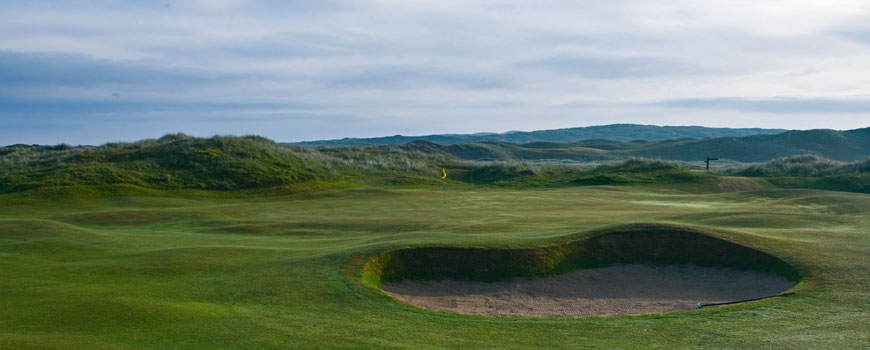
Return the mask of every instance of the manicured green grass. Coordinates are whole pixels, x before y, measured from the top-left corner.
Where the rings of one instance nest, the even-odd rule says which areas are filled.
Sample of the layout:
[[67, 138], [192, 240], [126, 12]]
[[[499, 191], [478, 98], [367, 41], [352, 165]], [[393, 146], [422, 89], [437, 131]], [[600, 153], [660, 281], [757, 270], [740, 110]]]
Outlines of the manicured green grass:
[[[0, 195], [0, 348], [93, 349], [186, 349], [401, 348], [405, 349], [648, 348], [818, 348], [868, 348], [870, 332], [870, 194], [808, 190], [759, 189], [743, 192], [700, 191], [700, 184], [659, 186], [575, 187], [519, 190], [465, 187], [432, 188], [322, 189], [259, 192], [157, 191], [121, 186], [102, 189], [33, 190]], [[383, 249], [421, 245], [453, 245], [528, 248], [579, 237], [598, 228], [638, 222], [682, 225], [713, 233], [718, 237], [772, 254], [799, 269], [805, 276], [794, 296], [715, 308], [639, 316], [576, 318], [493, 318], [423, 310], [394, 301], [362, 281], [361, 268], [365, 260]]]

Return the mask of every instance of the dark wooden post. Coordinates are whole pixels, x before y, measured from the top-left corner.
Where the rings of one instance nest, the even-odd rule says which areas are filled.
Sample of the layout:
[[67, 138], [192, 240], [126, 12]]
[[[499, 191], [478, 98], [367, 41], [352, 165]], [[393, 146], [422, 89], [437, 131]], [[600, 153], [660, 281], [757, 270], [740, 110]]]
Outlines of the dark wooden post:
[[705, 161], [706, 165], [706, 170], [709, 171], [710, 167], [710, 161], [717, 160], [719, 159], [717, 158], [712, 158], [708, 156], [707, 156]]

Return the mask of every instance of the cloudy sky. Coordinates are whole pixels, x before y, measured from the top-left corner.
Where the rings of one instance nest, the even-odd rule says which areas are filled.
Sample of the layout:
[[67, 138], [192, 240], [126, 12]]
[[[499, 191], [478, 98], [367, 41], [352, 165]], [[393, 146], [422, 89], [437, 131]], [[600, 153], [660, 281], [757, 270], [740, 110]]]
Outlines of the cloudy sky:
[[545, 129], [617, 123], [706, 126], [851, 129], [870, 126], [870, 2], [864, 0], [710, 1], [684, 0], [638, 1], [306, 0], [185, 0], [181, 1], [101, 0], [60, 1], [4, 0], [0, 3], [0, 143], [88, 144], [156, 137], [172, 131], [204, 136], [219, 134], [259, 134], [282, 142], [332, 138]]

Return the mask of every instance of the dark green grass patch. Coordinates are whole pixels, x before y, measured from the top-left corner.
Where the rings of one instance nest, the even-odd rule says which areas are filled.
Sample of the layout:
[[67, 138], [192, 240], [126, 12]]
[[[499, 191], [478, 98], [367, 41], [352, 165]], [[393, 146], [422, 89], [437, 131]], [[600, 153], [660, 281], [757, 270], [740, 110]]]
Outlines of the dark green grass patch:
[[785, 229], [792, 228], [813, 227], [820, 222], [834, 222], [849, 223], [847, 219], [833, 218], [816, 214], [779, 214], [744, 212], [724, 212], [720, 213], [710, 213], [686, 214], [672, 218], [679, 221], [687, 221], [711, 227], [728, 227], [763, 228]]
[[166, 213], [157, 212], [152, 210], [122, 210], [118, 211], [113, 211], [77, 214], [69, 215], [62, 218], [64, 220], [84, 224], [106, 226], [145, 225], [159, 222], [166, 219]]

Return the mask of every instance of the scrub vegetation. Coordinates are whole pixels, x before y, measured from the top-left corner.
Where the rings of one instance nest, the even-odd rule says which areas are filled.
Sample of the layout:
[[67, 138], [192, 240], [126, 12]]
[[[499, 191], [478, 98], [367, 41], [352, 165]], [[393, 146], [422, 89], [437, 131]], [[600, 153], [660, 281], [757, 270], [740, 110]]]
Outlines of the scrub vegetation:
[[835, 161], [812, 155], [803, 155], [805, 156], [786, 157], [777, 159], [764, 163], [751, 165], [730, 170], [726, 172], [728, 175], [762, 177], [780, 177], [784, 176], [793, 177], [819, 177], [870, 173], [870, 158], [864, 161], [852, 162], [845, 162]]
[[490, 162], [467, 162], [447, 154], [435, 154], [398, 147], [355, 147], [314, 149], [281, 145], [259, 136], [197, 138], [179, 134], [131, 143], [112, 143], [99, 146], [36, 146], [16, 145], [0, 148], [0, 191], [8, 192], [39, 188], [89, 186], [121, 184], [161, 190], [179, 189], [236, 190], [299, 186], [342, 187], [349, 185], [416, 185], [441, 183], [433, 174], [439, 174], [442, 168], [450, 169], [451, 179], [470, 184], [533, 186], [580, 184], [671, 182], [694, 180], [699, 177], [673, 164], [660, 161], [633, 159], [621, 163], [596, 167], [542, 163], [528, 163], [501, 159]]
[[[611, 159], [607, 162], [566, 164], [557, 162], [518, 160], [500, 144], [468, 144], [444, 146], [421, 141], [401, 146], [376, 146], [309, 148], [283, 145], [258, 136], [197, 138], [179, 134], [172, 135], [130, 143], [112, 143], [99, 146], [42, 146], [14, 145], [0, 148], [0, 192], [13, 192], [31, 189], [64, 187], [68, 188], [113, 185], [131, 185], [145, 189], [168, 190], [242, 190], [283, 189], [287, 191], [355, 186], [404, 185], [437, 185], [441, 167], [449, 170], [450, 180], [464, 184], [519, 188], [563, 186], [661, 184], [713, 184], [720, 180], [691, 165], [654, 159], [634, 158]], [[815, 156], [799, 156], [746, 167], [729, 168], [717, 172], [728, 175], [762, 178], [765, 185], [793, 188], [815, 188], [868, 193], [870, 189], [868, 161], [848, 163], [829, 160]], [[566, 155], [587, 152], [588, 147], [576, 152], [576, 147], [552, 144], [524, 145], [528, 149], [546, 149], [551, 155], [556, 148]], [[600, 147], [613, 146], [613, 141], [589, 140], [584, 145]], [[468, 161], [479, 158], [490, 159], [486, 161]]]
[[768, 178], [768, 182], [779, 187], [827, 189], [831, 190], [870, 193], [870, 158], [864, 161], [848, 162], [835, 161], [811, 155], [798, 156], [782, 158], [763, 163], [729, 169], [723, 172], [730, 175]]

